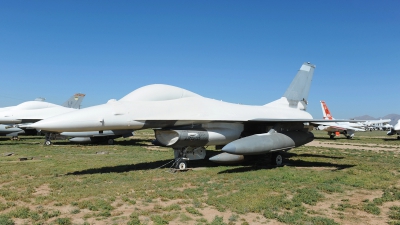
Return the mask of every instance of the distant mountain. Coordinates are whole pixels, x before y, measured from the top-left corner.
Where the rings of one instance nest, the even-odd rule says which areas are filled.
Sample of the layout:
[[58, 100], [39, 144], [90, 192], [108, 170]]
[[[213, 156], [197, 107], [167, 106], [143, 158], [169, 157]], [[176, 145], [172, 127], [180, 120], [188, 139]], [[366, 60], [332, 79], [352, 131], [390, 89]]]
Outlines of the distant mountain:
[[359, 120], [372, 120], [387, 119], [391, 119], [391, 122], [388, 124], [395, 125], [400, 118], [400, 115], [398, 114], [389, 114], [385, 116], [380, 118], [375, 118], [368, 115], [366, 115], [355, 117], [352, 119]]
[[396, 114], [389, 114], [385, 116], [384, 115], [383, 119], [391, 119], [391, 120], [390, 124], [395, 125], [398, 121], [400, 119], [400, 115]]
[[354, 117], [355, 120], [377, 120], [377, 119], [371, 116], [367, 115], [363, 115], [363, 116]]

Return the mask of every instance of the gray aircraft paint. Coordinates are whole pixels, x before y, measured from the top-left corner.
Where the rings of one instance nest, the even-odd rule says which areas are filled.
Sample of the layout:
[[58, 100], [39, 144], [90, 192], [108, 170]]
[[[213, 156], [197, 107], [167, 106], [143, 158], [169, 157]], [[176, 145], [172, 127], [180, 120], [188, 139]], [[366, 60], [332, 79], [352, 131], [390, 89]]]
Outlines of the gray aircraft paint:
[[62, 136], [67, 137], [71, 137], [68, 141], [79, 143], [92, 143], [104, 141], [108, 141], [111, 139], [115, 139], [121, 137], [129, 137], [134, 135], [134, 131], [132, 130], [107, 130], [103, 131], [99, 131], [79, 132], [63, 132], [59, 134]]
[[103, 131], [97, 131], [79, 132], [64, 132], [60, 133], [60, 135], [68, 137], [98, 137], [109, 136], [118, 135], [126, 137], [132, 136], [133, 134], [133, 130], [107, 130]]
[[24, 132], [25, 131], [19, 128], [8, 125], [6, 125], [0, 124], [0, 136], [7, 136], [14, 137], [19, 135], [17, 134], [23, 134]]
[[[234, 144], [236, 148], [241, 150], [233, 153], [240, 155], [264, 154], [270, 152], [281, 150], [285, 150], [305, 144], [313, 139], [309, 124], [325, 121], [321, 119], [314, 119], [306, 110], [309, 91], [315, 66], [309, 63], [304, 63], [282, 97], [270, 103], [260, 106], [234, 104], [204, 97], [184, 89], [168, 85], [157, 84], [145, 86], [135, 90], [119, 100], [110, 101], [106, 104], [91, 107], [43, 120], [31, 126], [44, 130], [55, 131], [79, 131], [104, 130], [157, 128], [156, 133], [157, 143], [173, 147], [175, 156], [183, 159], [187, 157], [188, 152], [198, 154], [198, 158], [203, 157], [203, 148], [198, 146], [210, 144], [225, 145]], [[227, 159], [239, 160], [242, 158], [226, 154], [218, 157], [223, 161]], [[227, 132], [233, 124], [240, 124], [240, 127], [233, 128], [232, 136]], [[268, 133], [272, 129], [279, 133]], [[191, 127], [190, 130], [181, 126]]]
[[9, 107], [3, 110], [0, 110], [0, 123], [7, 124], [27, 123], [31, 123], [36, 122], [40, 120], [61, 114], [77, 110], [77, 109], [70, 107], [75, 107], [82, 102], [85, 95], [83, 94], [75, 94], [64, 103], [64, 105], [68, 105], [69, 107], [66, 107], [43, 101], [44, 100], [32, 101], [27, 101], [15, 106]]
[[62, 104], [62, 106], [69, 108], [80, 109], [81, 105], [81, 101], [82, 103], [84, 96], [85, 98], [85, 94], [79, 93], [75, 94], [72, 97]]

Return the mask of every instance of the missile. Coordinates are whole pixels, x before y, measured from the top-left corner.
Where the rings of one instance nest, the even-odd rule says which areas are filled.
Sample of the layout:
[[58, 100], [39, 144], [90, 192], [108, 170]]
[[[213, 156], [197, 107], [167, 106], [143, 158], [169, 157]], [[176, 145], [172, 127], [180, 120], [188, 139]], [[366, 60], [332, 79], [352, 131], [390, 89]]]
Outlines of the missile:
[[224, 153], [219, 154], [208, 159], [211, 161], [217, 163], [226, 164], [242, 162], [244, 160], [244, 156], [242, 155], [235, 155], [227, 153], [224, 152]]
[[296, 131], [291, 131], [283, 133], [278, 133], [274, 132], [268, 132], [270, 133], [257, 134], [242, 138], [229, 143], [220, 150], [231, 154], [240, 155], [256, 155], [265, 154], [274, 151], [284, 150], [288, 150], [295, 147], [303, 145], [310, 142], [314, 139], [314, 135], [310, 132]]

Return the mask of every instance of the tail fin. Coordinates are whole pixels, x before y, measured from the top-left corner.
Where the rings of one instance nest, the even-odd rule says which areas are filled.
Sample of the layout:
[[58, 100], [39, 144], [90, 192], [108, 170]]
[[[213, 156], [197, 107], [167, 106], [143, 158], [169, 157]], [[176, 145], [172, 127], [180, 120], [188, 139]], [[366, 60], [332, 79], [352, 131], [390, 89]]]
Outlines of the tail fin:
[[82, 101], [85, 96], [85, 94], [84, 94], [79, 93], [75, 94], [62, 105], [63, 106], [68, 108], [72, 108], [79, 109]]
[[306, 110], [308, 96], [309, 92], [314, 71], [316, 66], [308, 62], [303, 64], [283, 96], [283, 97], [277, 100], [265, 105], [270, 105], [284, 107], [290, 106], [288, 107], [296, 108], [302, 110]]
[[326, 101], [320, 101], [323, 114], [323, 119], [329, 120], [333, 120], [334, 119], [331, 114], [330, 111], [327, 106], [325, 102]]

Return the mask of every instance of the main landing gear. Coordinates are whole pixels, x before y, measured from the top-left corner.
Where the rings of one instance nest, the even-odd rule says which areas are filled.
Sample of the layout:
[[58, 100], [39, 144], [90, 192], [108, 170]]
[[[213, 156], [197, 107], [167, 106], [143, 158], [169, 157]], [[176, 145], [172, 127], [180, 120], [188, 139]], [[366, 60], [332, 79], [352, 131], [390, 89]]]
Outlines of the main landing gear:
[[52, 145], [52, 143], [51, 139], [54, 138], [52, 139], [56, 138], [53, 136], [56, 134], [50, 133], [45, 133], [45, 140], [44, 145], [48, 146]]
[[188, 147], [178, 148], [174, 148], [174, 151], [175, 161], [173, 165], [176, 169], [183, 171], [188, 169], [188, 161], [191, 160], [197, 160], [204, 159], [206, 155], [206, 151], [204, 147], [192, 147]]
[[16, 140], [20, 140], [19, 136], [13, 136], [9, 139], [15, 141]]
[[108, 145], [113, 145], [114, 143], [114, 139], [111, 139], [111, 138], [107, 140]]
[[283, 166], [284, 159], [283, 157], [283, 153], [282, 151], [279, 151], [271, 153], [271, 164], [275, 166]]
[[187, 169], [188, 162], [189, 161], [184, 158], [179, 158], [175, 160], [174, 165], [175, 163], [175, 168], [179, 170], [183, 171]]

